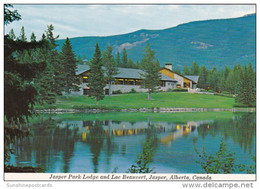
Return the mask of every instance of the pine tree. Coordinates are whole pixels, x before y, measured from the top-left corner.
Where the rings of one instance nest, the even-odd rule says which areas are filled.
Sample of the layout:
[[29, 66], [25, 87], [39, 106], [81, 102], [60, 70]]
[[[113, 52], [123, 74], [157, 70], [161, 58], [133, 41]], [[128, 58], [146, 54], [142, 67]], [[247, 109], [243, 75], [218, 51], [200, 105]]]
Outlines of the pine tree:
[[124, 47], [122, 55], [122, 62], [121, 63], [123, 68], [126, 68], [127, 67], [128, 59], [126, 50]]
[[131, 58], [129, 58], [127, 63], [126, 68], [137, 68], [137, 66]]
[[[36, 103], [37, 91], [33, 83], [33, 81], [36, 76], [40, 71], [44, 69], [45, 65], [42, 61], [42, 63], [31, 62], [26, 64], [19, 61], [18, 57], [14, 56], [14, 52], [38, 48], [43, 44], [41, 43], [20, 41], [20, 40], [15, 41], [5, 34], [4, 39], [4, 103], [4, 117], [11, 127], [5, 124], [4, 147], [4, 157], [5, 163], [9, 159], [11, 151], [10, 146], [13, 141], [18, 140], [24, 136], [28, 136], [28, 131], [24, 131], [20, 128], [20, 124], [25, 122], [29, 117], [33, 115], [33, 111], [35, 103]], [[4, 23], [8, 24], [16, 20], [20, 20], [21, 18], [17, 11], [12, 11], [8, 8], [11, 7], [11, 5], [4, 4]]]
[[238, 93], [236, 98], [236, 102], [238, 102], [248, 106], [255, 106], [256, 98], [256, 88], [254, 82], [255, 84], [255, 74], [252, 68], [251, 64], [249, 64], [248, 67], [246, 66], [242, 69], [240, 79], [241, 77], [241, 79], [238, 85]]
[[221, 77], [219, 79], [219, 85], [220, 91], [227, 91], [227, 85], [226, 81], [227, 83], [227, 78], [229, 74], [230, 71], [228, 67], [226, 65], [225, 68], [220, 75]]
[[105, 73], [106, 77], [105, 77], [108, 82], [109, 86], [109, 97], [112, 93], [111, 88], [112, 83], [114, 80], [114, 76], [118, 73], [118, 69], [112, 53], [112, 47], [109, 45], [108, 45], [103, 53], [102, 61], [105, 68]]
[[16, 36], [13, 29], [11, 29], [9, 33], [9, 38], [13, 40], [17, 39], [16, 38]]
[[121, 60], [119, 52], [117, 52], [116, 61], [117, 67], [121, 67]]
[[84, 52], [82, 57], [83, 61], [85, 61], [87, 58], [85, 53]]
[[78, 55], [77, 62], [77, 64], [83, 64], [83, 61], [80, 55]]
[[234, 69], [232, 69], [229, 73], [227, 77], [226, 84], [226, 91], [230, 92], [232, 94], [236, 94], [237, 83], [240, 81], [240, 74], [239, 72], [239, 77], [238, 81], [236, 78], [236, 74]]
[[200, 72], [199, 76], [200, 76], [199, 78], [198, 87], [205, 89], [207, 89], [208, 85], [208, 71], [206, 67], [204, 66], [200, 68]]
[[95, 99], [97, 105], [98, 103], [98, 102], [104, 98], [104, 91], [105, 83], [104, 74], [102, 69], [102, 65], [101, 52], [98, 43], [97, 43], [95, 48], [95, 52], [91, 61], [90, 68], [90, 73], [88, 77], [88, 85], [90, 89], [89, 92], [89, 96]]
[[59, 45], [56, 44], [56, 39], [60, 38], [58, 34], [55, 38], [53, 33], [54, 27], [52, 24], [47, 26], [46, 37], [46, 38], [49, 42], [49, 44], [47, 48], [48, 50], [47, 58], [49, 63], [52, 65], [54, 73], [53, 79], [54, 79], [53, 89], [52, 89], [57, 95], [61, 95], [63, 90], [64, 85], [63, 80], [64, 77], [63, 72], [62, 64], [60, 64], [60, 56], [58, 50], [55, 48]]
[[[18, 54], [16, 55], [20, 62], [25, 63], [29, 63], [30, 61], [30, 59], [29, 54], [27, 49], [25, 49], [23, 50], [15, 52]], [[18, 40], [22, 42], [26, 42], [27, 40], [27, 38], [25, 32], [24, 26], [22, 26], [20, 33], [20, 37], [19, 35]]]
[[30, 40], [32, 42], [36, 42], [36, 37], [34, 33], [34, 31], [31, 35]]
[[26, 38], [24, 26], [23, 25], [21, 29], [20, 36], [19, 35], [18, 39], [24, 42], [27, 41], [27, 36]]
[[155, 60], [155, 53], [151, 48], [149, 43], [148, 42], [145, 48], [141, 64], [141, 68], [144, 72], [144, 74], [142, 74], [143, 80], [143, 87], [147, 89], [148, 89], [148, 100], [152, 99], [151, 98], [151, 93], [157, 90], [160, 85], [160, 81], [161, 77], [159, 70], [160, 70], [160, 65], [158, 60]]
[[181, 72], [179, 68], [177, 67], [176, 69], [175, 67], [173, 71], [178, 74], [181, 74]]
[[[38, 102], [41, 104], [48, 103], [46, 104], [51, 104], [55, 102], [56, 101], [57, 87], [55, 81], [55, 71], [53, 65], [51, 61], [51, 57], [52, 53], [51, 52], [52, 48], [49, 40], [47, 39], [45, 34], [43, 34], [42, 37], [41, 42], [44, 42], [44, 45], [40, 48], [36, 49], [36, 52], [34, 52], [35, 56], [38, 61], [42, 61], [46, 62], [46, 67], [44, 71], [34, 80], [34, 82], [37, 87], [38, 93], [39, 93], [38, 98]], [[61, 90], [61, 88], [58, 89]]]
[[73, 52], [71, 43], [68, 37], [66, 39], [62, 47], [62, 51], [60, 57], [62, 67], [63, 71], [63, 81], [64, 89], [67, 95], [66, 96], [68, 99], [68, 94], [70, 94], [71, 90], [77, 90], [78, 88], [77, 84], [79, 84], [78, 79], [76, 75], [76, 64], [77, 60], [76, 60], [74, 52]]
[[18, 21], [21, 20], [21, 15], [16, 11], [18, 10], [11, 10], [9, 9], [13, 7], [13, 5], [9, 4], [4, 4], [4, 25], [10, 24], [10, 23], [14, 21]]
[[208, 88], [206, 88], [214, 91], [218, 91], [219, 87], [218, 88], [219, 84], [219, 73], [215, 67], [209, 72], [208, 83]]
[[183, 70], [183, 74], [186, 75], [190, 75], [191, 73], [189, 67], [186, 65], [185, 65]]
[[189, 74], [194, 75], [199, 75], [199, 65], [195, 62], [193, 62], [190, 70], [191, 73]]

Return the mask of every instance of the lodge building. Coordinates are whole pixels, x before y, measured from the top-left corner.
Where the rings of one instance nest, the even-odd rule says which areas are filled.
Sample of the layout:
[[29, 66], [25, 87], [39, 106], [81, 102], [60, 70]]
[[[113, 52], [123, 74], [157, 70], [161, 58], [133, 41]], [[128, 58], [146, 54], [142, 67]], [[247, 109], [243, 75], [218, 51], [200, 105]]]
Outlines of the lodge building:
[[[119, 90], [123, 93], [129, 92], [133, 89], [138, 92], [147, 92], [148, 89], [142, 88], [142, 76], [145, 72], [139, 69], [127, 68], [118, 68], [118, 74], [114, 75], [115, 79], [113, 82], [111, 87], [112, 91], [119, 91]], [[158, 71], [161, 73], [160, 90], [165, 91], [176, 88], [186, 88], [193, 89], [197, 88], [197, 84], [198, 82], [199, 76], [182, 75], [175, 73], [172, 69], [172, 64], [167, 64], [162, 68]], [[76, 74], [80, 79], [80, 90], [77, 92], [72, 92], [72, 94], [84, 95], [88, 95], [89, 86], [88, 88], [87, 80], [88, 76], [91, 71], [89, 65], [78, 65]], [[104, 89], [106, 94], [108, 94], [108, 82]]]

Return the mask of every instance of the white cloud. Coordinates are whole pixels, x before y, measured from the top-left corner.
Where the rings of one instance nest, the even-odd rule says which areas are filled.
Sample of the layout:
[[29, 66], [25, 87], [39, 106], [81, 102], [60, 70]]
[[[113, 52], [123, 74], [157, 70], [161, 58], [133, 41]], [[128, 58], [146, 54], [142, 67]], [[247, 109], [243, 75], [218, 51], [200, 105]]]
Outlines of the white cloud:
[[12, 27], [18, 36], [22, 26], [24, 26], [28, 36], [33, 32], [40, 37], [49, 24], [53, 24], [55, 28], [55, 34], [59, 34], [61, 38], [83, 36], [103, 36], [127, 33], [141, 29], [162, 29], [172, 27], [182, 23], [199, 20], [236, 17], [255, 12], [255, 8], [254, 5], [39, 5], [25, 5], [15, 5], [14, 8], [18, 10], [22, 17], [21, 21], [11, 23], [10, 25], [6, 26], [6, 32], [7, 34]]

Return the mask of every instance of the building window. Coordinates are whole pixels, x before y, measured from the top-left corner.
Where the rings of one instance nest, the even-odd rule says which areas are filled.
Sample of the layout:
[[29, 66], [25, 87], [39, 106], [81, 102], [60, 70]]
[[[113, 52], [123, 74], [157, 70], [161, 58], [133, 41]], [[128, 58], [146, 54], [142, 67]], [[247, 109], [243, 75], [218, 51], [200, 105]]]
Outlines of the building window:
[[88, 77], [87, 76], [83, 76], [82, 79], [83, 79], [83, 83], [87, 83], [87, 79]]
[[165, 87], [166, 86], [166, 82], [165, 81], [161, 81], [161, 87]]
[[125, 85], [134, 85], [134, 80], [132, 79], [125, 79]]
[[135, 80], [135, 85], [140, 85], [138, 86], [142, 85], [142, 81], [140, 80]]
[[116, 79], [115, 81], [115, 85], [123, 85], [124, 84], [124, 80], [122, 79]]

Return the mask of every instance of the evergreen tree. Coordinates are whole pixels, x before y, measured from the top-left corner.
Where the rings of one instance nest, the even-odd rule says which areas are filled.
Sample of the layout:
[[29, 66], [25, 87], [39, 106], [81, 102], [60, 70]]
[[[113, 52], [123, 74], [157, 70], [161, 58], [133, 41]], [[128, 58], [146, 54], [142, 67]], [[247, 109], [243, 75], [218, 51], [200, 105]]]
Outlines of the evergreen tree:
[[30, 40], [32, 42], [36, 42], [36, 37], [34, 33], [34, 31], [31, 35]]
[[140, 69], [141, 69], [141, 63], [142, 62], [138, 61], [136, 63], [137, 68]]
[[227, 85], [226, 81], [227, 83], [227, 78], [229, 74], [230, 71], [228, 67], [226, 65], [225, 68], [220, 75], [221, 75], [220, 79], [219, 80], [219, 85], [220, 91], [227, 91]]
[[19, 35], [18, 39], [24, 42], [27, 41], [27, 36], [26, 38], [24, 26], [23, 25], [21, 29], [20, 36]]
[[117, 52], [116, 61], [117, 67], [121, 67], [121, 61], [120, 58], [121, 60], [119, 52]]
[[54, 73], [53, 76], [54, 82], [52, 90], [58, 95], [59, 95], [63, 94], [61, 93], [63, 89], [64, 85], [63, 80], [64, 76], [62, 64], [60, 64], [60, 56], [58, 50], [55, 48], [59, 45], [56, 44], [56, 39], [60, 38], [58, 34], [55, 38], [53, 33], [54, 27], [52, 24], [47, 26], [46, 34], [46, 38], [49, 42], [49, 44], [47, 48], [48, 52], [47, 56], [48, 62], [48, 63], [52, 65]]
[[85, 61], [87, 58], [85, 53], [84, 52], [82, 57], [83, 61]]
[[185, 65], [183, 70], [183, 74], [186, 75], [190, 75], [191, 73], [189, 67], [186, 65]]
[[208, 71], [206, 67], [204, 66], [200, 68], [200, 72], [199, 76], [200, 76], [199, 78], [198, 87], [205, 89], [207, 89], [208, 85]]
[[175, 67], [173, 71], [178, 74], [181, 74], [181, 72], [179, 68], [177, 67], [176, 69]]
[[9, 38], [13, 40], [17, 39], [16, 38], [16, 36], [13, 29], [11, 29], [9, 33]]
[[4, 4], [4, 25], [10, 24], [10, 23], [14, 21], [18, 21], [21, 20], [21, 15], [16, 11], [18, 10], [10, 10], [10, 8], [13, 8], [13, 5], [9, 4]]
[[122, 55], [122, 62], [121, 63], [123, 68], [126, 68], [127, 67], [128, 59], [126, 50], [124, 47]]
[[244, 104], [248, 106], [255, 106], [256, 98], [256, 89], [254, 84], [255, 82], [254, 77], [255, 74], [252, 68], [251, 64], [249, 64], [248, 67], [246, 65], [241, 72], [241, 79], [239, 83], [238, 84], [238, 93], [236, 99], [237, 102]]
[[218, 91], [219, 87], [218, 88], [219, 84], [219, 74], [216, 68], [215, 67], [209, 72], [208, 83], [208, 89], [215, 91]]
[[51, 45], [52, 46], [49, 48], [54, 49], [58, 46], [56, 43], [56, 39], [60, 38], [59, 37], [59, 36], [58, 34], [55, 38], [53, 33], [54, 27], [52, 24], [47, 26], [46, 35], [47, 39], [50, 41]]
[[199, 75], [199, 65], [195, 62], [193, 62], [190, 70], [190, 74], [193, 75]]
[[137, 68], [137, 66], [131, 58], [129, 58], [127, 63], [126, 68]]
[[70, 94], [71, 90], [78, 90], [78, 86], [77, 85], [79, 84], [78, 79], [76, 75], [76, 68], [77, 68], [76, 64], [77, 60], [76, 60], [74, 52], [73, 52], [71, 43], [68, 37], [66, 39], [62, 47], [62, 50], [60, 58], [63, 70], [63, 74], [64, 78], [63, 79], [64, 91], [65, 91], [67, 95], [66, 96], [68, 99], [68, 94]]
[[160, 85], [160, 81], [161, 77], [159, 70], [160, 70], [160, 65], [158, 60], [155, 60], [155, 53], [151, 48], [149, 43], [148, 42], [145, 48], [141, 64], [141, 68], [144, 72], [144, 74], [142, 74], [143, 80], [143, 87], [147, 89], [148, 89], [148, 98], [150, 101], [151, 97], [151, 93], [157, 90]]
[[80, 55], [78, 55], [77, 62], [77, 64], [84, 64], [84, 63]]
[[[33, 83], [33, 80], [40, 71], [44, 69], [45, 65], [42, 61], [42, 63], [31, 62], [26, 64], [19, 61], [18, 57], [14, 56], [14, 53], [18, 51], [22, 51], [36, 48], [41, 47], [42, 43], [19, 41], [21, 40], [15, 41], [5, 34], [4, 39], [4, 103], [4, 116], [6, 120], [11, 127], [5, 124], [4, 147], [5, 149], [4, 154], [4, 158], [5, 162], [8, 160], [12, 151], [10, 148], [10, 144], [22, 137], [28, 135], [28, 131], [25, 131], [20, 128], [20, 124], [25, 122], [33, 113], [34, 106], [36, 101], [37, 91]], [[16, 20], [20, 20], [21, 18], [17, 11], [12, 11], [8, 8], [11, 7], [11, 5], [4, 4], [4, 23], [8, 24]]]
[[113, 80], [114, 82], [114, 76], [118, 73], [118, 69], [112, 53], [112, 47], [109, 45], [108, 45], [103, 53], [102, 61], [105, 68], [106, 81], [107, 79], [109, 86], [109, 97], [112, 93], [111, 87]]
[[97, 43], [95, 48], [95, 52], [91, 61], [90, 68], [90, 73], [88, 77], [88, 85], [90, 89], [89, 92], [89, 96], [95, 99], [97, 105], [98, 103], [98, 102], [104, 98], [104, 91], [105, 83], [104, 74], [102, 69], [102, 65], [101, 52], [98, 43]]
[[[25, 63], [29, 63], [30, 61], [30, 59], [29, 54], [27, 49], [19, 51], [18, 52], [17, 50], [16, 55], [20, 62]], [[20, 36], [18, 37], [18, 41], [19, 40], [22, 42], [26, 42], [27, 40], [27, 38], [25, 32], [24, 26], [23, 25], [21, 29]]]
[[41, 104], [47, 103], [48, 104], [52, 104], [56, 102], [56, 95], [54, 91], [53, 90], [54, 83], [53, 74], [53, 68], [51, 64], [47, 64], [45, 69], [44, 70], [35, 80], [35, 85], [38, 91], [38, 96], [37, 101]]
[[[35, 53], [36, 54], [35, 56], [38, 61], [42, 61], [46, 62], [46, 67], [39, 77], [36, 78], [34, 82], [36, 84], [38, 92], [40, 95], [38, 96], [38, 100], [40, 104], [45, 104], [43, 103], [51, 104], [55, 102], [56, 101], [56, 97], [57, 91], [59, 91], [59, 95], [61, 90], [62, 90], [61, 85], [57, 86], [55, 80], [55, 70], [53, 65], [51, 56], [55, 56], [52, 52], [53, 49], [53, 45], [49, 42], [51, 41], [47, 39], [45, 34], [43, 34], [42, 37], [41, 41], [44, 42], [45, 45], [40, 48], [37, 49]], [[61, 68], [62, 67], [58, 68], [61, 69]], [[58, 56], [57, 59], [59, 58]], [[58, 89], [56, 88], [59, 87]]]

